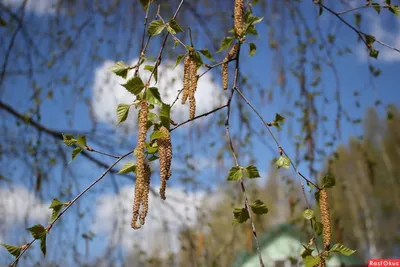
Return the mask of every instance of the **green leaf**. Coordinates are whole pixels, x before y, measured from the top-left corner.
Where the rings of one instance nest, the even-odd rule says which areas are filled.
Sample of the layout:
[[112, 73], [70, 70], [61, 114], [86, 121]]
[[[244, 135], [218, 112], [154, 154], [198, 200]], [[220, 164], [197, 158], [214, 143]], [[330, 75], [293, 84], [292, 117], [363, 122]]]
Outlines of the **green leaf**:
[[123, 88], [124, 87], [130, 92], [135, 95], [137, 95], [141, 92], [144, 87], [144, 84], [142, 80], [138, 77], [132, 77], [134, 78], [129, 79], [126, 84], [122, 84]]
[[153, 73], [153, 70], [154, 72], [154, 76], [156, 83], [158, 80], [158, 68], [154, 71], [154, 66], [150, 65], [146, 65], [145, 64], [144, 69], [150, 71], [148, 72]]
[[230, 181], [237, 181], [241, 179], [242, 177], [242, 168], [240, 167], [232, 167], [229, 172], [228, 175], [227, 180]]
[[369, 56], [375, 58], [376, 60], [379, 54], [379, 51], [374, 49], [371, 49], [369, 55]]
[[162, 103], [160, 94], [158, 90], [159, 89], [155, 87], [151, 87], [146, 90], [146, 93], [145, 97], [147, 101], [151, 104], [157, 105]]
[[349, 256], [356, 252], [356, 250], [353, 250], [339, 243], [333, 245], [329, 252], [337, 252], [345, 256]]
[[290, 159], [284, 156], [280, 156], [277, 161], [276, 163], [278, 167], [278, 169], [282, 167], [288, 169], [290, 168]]
[[249, 216], [248, 211], [244, 208], [235, 208], [233, 212], [234, 217], [233, 222], [233, 224], [242, 223], [246, 222], [249, 218]]
[[150, 147], [149, 143], [146, 143], [146, 154], [154, 154], [158, 152], [158, 145], [157, 143], [153, 143], [152, 147], [151, 145]]
[[385, 0], [385, 2], [389, 7], [391, 4], [391, 0]]
[[250, 57], [254, 55], [256, 51], [256, 45], [253, 43], [249, 43], [249, 53]]
[[310, 249], [310, 248], [303, 245], [304, 249], [301, 253], [300, 255], [303, 259], [308, 256], [311, 256], [312, 255], [313, 249]]
[[264, 203], [260, 200], [256, 200], [251, 204], [250, 205], [251, 208], [254, 213], [259, 215], [263, 214], [267, 214], [268, 213], [268, 209]]
[[369, 47], [371, 47], [375, 41], [376, 39], [374, 36], [370, 35], [365, 35], [366, 42]]
[[60, 202], [58, 199], [54, 198], [52, 201], [51, 205], [50, 205], [49, 209], [52, 209], [52, 214], [50, 220], [50, 222], [54, 221], [62, 209], [62, 208], [65, 204]]
[[254, 25], [252, 25], [248, 27], [246, 33], [247, 34], [258, 36], [258, 33]]
[[168, 129], [170, 129], [170, 116], [171, 106], [169, 104], [165, 104], [163, 103], [160, 111], [160, 115], [161, 124]]
[[126, 79], [128, 72], [129, 68], [123, 61], [119, 61], [117, 62], [109, 69], [117, 75], [125, 79]]
[[169, 22], [169, 29], [170, 27], [169, 31], [171, 34], [175, 34], [181, 32], [183, 32], [183, 30], [179, 25], [174, 19], [171, 19]]
[[157, 130], [153, 132], [150, 137], [150, 141], [166, 136], [165, 135], [163, 132]]
[[176, 63], [174, 68], [180, 63], [185, 56], [184, 54], [180, 54], [182, 55], [178, 55], [176, 61]]
[[119, 174], [126, 174], [130, 172], [135, 172], [136, 170], [136, 166], [135, 164], [131, 162], [127, 162], [120, 170], [118, 173]]
[[381, 9], [380, 4], [376, 3], [372, 3], [372, 7], [375, 9], [378, 14], [379, 14]]
[[129, 111], [129, 109], [130, 105], [124, 104], [119, 104], [117, 108], [117, 123], [119, 124], [125, 121], [127, 118]]
[[84, 149], [80, 147], [76, 147], [72, 152], [72, 158], [70, 162], [72, 162], [76, 157], [76, 156], [80, 154]]
[[6, 248], [9, 253], [16, 257], [18, 257], [20, 254], [22, 250], [22, 248], [20, 247], [10, 245], [2, 243], [3, 244], [0, 244], [2, 246]]
[[315, 221], [314, 225], [314, 229], [317, 235], [320, 236], [322, 234], [323, 228], [323, 224], [321, 222]]
[[140, 2], [142, 5], [145, 11], [146, 9], [147, 11], [148, 5], [152, 2], [154, 1], [152, 0], [140, 0]]
[[202, 66], [204, 64], [201, 57], [200, 53], [197, 52], [197, 50], [194, 54], [194, 58], [196, 63], [198, 67]]
[[44, 257], [45, 255], [46, 257], [46, 236], [48, 235], [44, 234], [40, 239], [40, 247]]
[[64, 144], [68, 145], [66, 146], [71, 146], [75, 144], [77, 141], [74, 137], [73, 135], [69, 134], [62, 134]]
[[278, 122], [282, 122], [282, 124], [285, 120], [285, 118], [279, 114], [277, 113], [276, 112], [276, 116], [274, 121], [280, 123]]
[[321, 258], [318, 256], [315, 257], [311, 256], [306, 256], [303, 260], [303, 262], [305, 266], [306, 267], [313, 267], [315, 266], [321, 262]]
[[315, 217], [314, 212], [314, 211], [310, 209], [305, 209], [307, 210], [304, 210], [303, 214], [302, 214], [305, 219], [310, 220], [314, 218]]
[[148, 33], [150, 36], [154, 36], [159, 34], [164, 30], [165, 26], [162, 21], [158, 20], [154, 20], [149, 24]]
[[81, 146], [85, 147], [87, 146], [86, 137], [87, 136], [78, 136], [77, 140], [77, 144]]
[[33, 237], [33, 238], [38, 239], [42, 238], [43, 236], [47, 234], [47, 232], [43, 225], [39, 224], [37, 224], [29, 228], [26, 229], [29, 231], [30, 231]]
[[355, 24], [357, 27], [361, 27], [360, 26], [362, 18], [361, 14], [360, 13], [356, 13], [355, 15], [354, 13], [355, 20]]
[[225, 37], [222, 42], [221, 46], [217, 52], [216, 53], [222, 52], [224, 50], [230, 47], [234, 39], [233, 37]]
[[389, 11], [396, 15], [396, 16], [400, 16], [400, 7], [396, 5], [391, 6], [389, 7]]
[[216, 61], [215, 60], [212, 55], [208, 49], [203, 49], [198, 51], [205, 56], [207, 58], [212, 61]]
[[335, 184], [335, 179], [333, 175], [332, 174], [328, 174], [323, 177], [323, 187], [326, 188], [332, 188]]
[[1, 16], [0, 18], [0, 26], [3, 27], [7, 27], [7, 23]]
[[251, 165], [249, 166], [247, 166], [244, 170], [245, 177], [252, 179], [255, 178], [259, 178], [260, 176], [258, 170], [255, 166]]

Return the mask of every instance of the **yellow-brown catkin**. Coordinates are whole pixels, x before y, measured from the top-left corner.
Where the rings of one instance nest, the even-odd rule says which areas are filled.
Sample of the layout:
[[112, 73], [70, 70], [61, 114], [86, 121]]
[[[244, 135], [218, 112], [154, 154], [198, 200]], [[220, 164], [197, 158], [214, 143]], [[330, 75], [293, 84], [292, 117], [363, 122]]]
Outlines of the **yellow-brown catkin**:
[[201, 232], [199, 232], [197, 236], [196, 253], [197, 257], [201, 257], [203, 254], [205, 246], [204, 245], [204, 234]]
[[[222, 65], [222, 79], [223, 89], [226, 90], [228, 89], [228, 62], [227, 62], [223, 64]], [[228, 61], [233, 59], [236, 55], [238, 51], [239, 47], [239, 44], [238, 43], [234, 45], [228, 53], [228, 54], [224, 59], [224, 61]]]
[[235, 31], [238, 36], [242, 36], [244, 31], [243, 29], [244, 23], [244, 18], [243, 20], [244, 14], [244, 0], [235, 0], [234, 17], [234, 27]]
[[163, 136], [157, 139], [158, 148], [160, 165], [160, 195], [163, 200], [167, 199], [166, 198], [165, 196], [166, 182], [169, 178], [171, 175], [171, 170], [170, 172], [172, 157], [172, 145], [171, 140], [170, 133], [167, 128], [166, 129], [164, 126], [160, 128], [160, 132], [164, 135]]
[[188, 98], [189, 98], [190, 119], [193, 119], [195, 116], [196, 102], [195, 97], [195, 93], [197, 86], [198, 77], [197, 76], [197, 64], [194, 56], [192, 51], [190, 51], [188, 55], [185, 57], [184, 64], [184, 76], [183, 85], [182, 104], [185, 104]]
[[145, 146], [147, 127], [148, 107], [148, 103], [142, 100], [140, 104], [141, 108], [139, 112], [138, 125], [138, 138], [136, 152], [137, 159], [136, 162], [136, 175], [135, 196], [133, 208], [133, 216], [131, 224], [131, 228], [137, 229], [141, 227], [136, 224], [138, 218], [140, 206], [141, 202], [142, 202], [143, 192], [145, 185], [145, 151], [144, 153]]
[[145, 224], [145, 219], [147, 215], [148, 211], [148, 200], [150, 188], [150, 186], [151, 170], [149, 165], [146, 161], [144, 167], [145, 174], [144, 177], [144, 183], [142, 191], [142, 208], [140, 216], [140, 224], [143, 225]]
[[319, 198], [319, 202], [321, 215], [321, 222], [323, 225], [323, 241], [325, 251], [330, 249], [331, 233], [331, 226], [329, 212], [328, 197], [327, 193], [325, 189], [321, 189], [323, 190], [320, 190]]
[[190, 57], [191, 56], [187, 55], [184, 60], [184, 74], [183, 85], [182, 100], [181, 100], [183, 105], [185, 104], [187, 99], [189, 95], [190, 81]]

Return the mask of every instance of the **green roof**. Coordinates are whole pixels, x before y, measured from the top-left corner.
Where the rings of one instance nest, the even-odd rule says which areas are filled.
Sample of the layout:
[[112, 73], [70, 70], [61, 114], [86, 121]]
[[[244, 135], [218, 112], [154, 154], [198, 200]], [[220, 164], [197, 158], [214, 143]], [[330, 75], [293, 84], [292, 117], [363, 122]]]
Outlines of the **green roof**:
[[[300, 241], [301, 242], [307, 239], [306, 235], [300, 231], [293, 225], [289, 223], [282, 223], [284, 224], [279, 224], [272, 227], [257, 238], [261, 249], [266, 247], [272, 243], [278, 238], [284, 236], [289, 236]], [[247, 249], [242, 249], [237, 255], [233, 264], [232, 267], [240, 267], [248, 261], [253, 257], [257, 257], [257, 253], [250, 254]], [[362, 263], [357, 257], [353, 256], [347, 257], [339, 254], [335, 254], [336, 257], [339, 257], [339, 260], [346, 265], [354, 265]], [[253, 246], [255, 249], [254, 241]]]

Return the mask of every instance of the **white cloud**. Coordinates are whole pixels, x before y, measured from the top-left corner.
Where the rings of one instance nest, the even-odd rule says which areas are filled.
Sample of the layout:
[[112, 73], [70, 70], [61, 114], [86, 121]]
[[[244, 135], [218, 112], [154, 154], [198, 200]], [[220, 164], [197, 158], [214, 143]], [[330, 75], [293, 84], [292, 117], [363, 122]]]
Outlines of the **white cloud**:
[[[0, 188], [0, 233], [6, 233], [9, 228], [24, 222], [25, 220], [29, 221], [42, 222], [47, 220], [51, 216], [51, 211], [48, 203], [43, 203], [31, 192], [25, 188], [20, 186], [10, 189], [3, 187]], [[0, 235], [0, 243], [4, 241], [4, 236]]]
[[[26, 11], [35, 13], [39, 15], [48, 14], [55, 14], [58, 1], [59, 0], [28, 0], [26, 4], [25, 9]], [[5, 5], [10, 7], [13, 8], [19, 8], [21, 7], [24, 0], [2, 0]]]
[[[116, 124], [116, 110], [119, 103], [131, 104], [136, 97], [119, 84], [125, 83], [125, 80], [111, 72], [109, 68], [115, 63], [111, 61], [106, 61], [102, 66], [95, 70], [95, 74], [92, 98], [92, 105], [94, 116], [101, 122]], [[159, 74], [159, 82], [155, 85], [159, 90], [162, 98], [165, 103], [172, 104], [183, 85], [182, 81], [183, 77], [183, 65], [181, 64], [174, 68], [174, 62], [170, 61], [166, 61], [160, 65], [158, 72]], [[200, 114], [208, 111], [221, 105], [224, 98], [224, 93], [220, 85], [214, 83], [211, 73], [208, 73], [200, 78], [196, 94], [196, 114]], [[171, 117], [176, 122], [181, 122], [188, 119], [189, 115], [189, 110], [188, 103], [182, 106], [179, 99], [172, 109]], [[135, 122], [137, 118], [137, 113], [135, 109], [131, 108], [127, 121], [121, 125], [131, 129], [135, 127]], [[142, 69], [140, 75], [143, 81], [147, 81], [150, 72]], [[135, 64], [137, 60], [132, 60], [131, 66]], [[129, 73], [133, 76], [133, 70]]]
[[[108, 194], [103, 196], [98, 200], [95, 214], [96, 218], [93, 230], [98, 234], [103, 233], [109, 236], [116, 231], [115, 218], [116, 214], [123, 214], [121, 218], [121, 226], [123, 233], [119, 245], [127, 251], [135, 245], [139, 245], [143, 250], [148, 251], [161, 248], [165, 253], [169, 253], [164, 248], [168, 243], [170, 249], [175, 252], [179, 249], [179, 233], [183, 226], [191, 226], [195, 224], [200, 213], [199, 206], [207, 207], [219, 200], [222, 194], [206, 195], [205, 191], [186, 193], [182, 188], [172, 187], [167, 187], [167, 201], [161, 200], [159, 196], [154, 196], [150, 193], [149, 202], [149, 212], [147, 216], [145, 225], [139, 230], [133, 230], [130, 225], [132, 214], [132, 206], [134, 194], [134, 185], [124, 187], [118, 195], [112, 194]], [[154, 188], [157, 193], [159, 188]]]
[[[394, 18], [390, 18], [391, 23], [383, 22], [389, 18], [387, 16], [386, 19], [384, 14], [379, 15], [377, 14], [367, 15], [362, 18], [366, 19], [365, 25], [371, 25], [367, 32], [372, 35], [377, 39], [395, 48], [400, 49], [400, 20], [396, 18], [395, 19], [394, 14], [387, 14], [388, 12], [384, 13], [389, 16], [393, 16]], [[389, 48], [380, 45], [379, 43], [375, 42], [373, 47], [379, 51], [378, 61], [392, 62], [400, 61], [400, 53]], [[365, 62], [369, 56], [364, 44], [358, 44], [357, 53], [361, 61]]]

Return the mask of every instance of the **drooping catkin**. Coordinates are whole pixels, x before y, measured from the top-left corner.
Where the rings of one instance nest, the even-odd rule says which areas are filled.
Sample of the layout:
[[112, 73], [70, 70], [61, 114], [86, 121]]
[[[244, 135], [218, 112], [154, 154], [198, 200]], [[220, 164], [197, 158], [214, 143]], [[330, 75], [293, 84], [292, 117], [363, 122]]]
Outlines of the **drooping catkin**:
[[160, 191], [160, 195], [163, 200], [167, 199], [166, 198], [165, 196], [166, 182], [169, 178], [171, 175], [171, 170], [170, 172], [172, 157], [172, 145], [171, 140], [170, 133], [167, 128], [164, 127], [164, 126], [160, 128], [160, 132], [164, 135], [163, 136], [157, 139], [158, 148], [160, 165], [160, 184], [161, 182]]
[[148, 199], [150, 190], [150, 186], [151, 170], [149, 164], [146, 162], [145, 161], [144, 168], [145, 172], [144, 179], [144, 183], [142, 191], [142, 208], [140, 216], [140, 224], [143, 225], [145, 224], [145, 219], [147, 215], [148, 211]]
[[195, 98], [195, 94], [197, 86], [198, 77], [197, 76], [197, 64], [194, 55], [192, 51], [190, 51], [188, 55], [185, 57], [184, 64], [184, 79], [183, 83], [184, 87], [183, 86], [182, 104], [185, 104], [188, 97], [189, 99], [190, 119], [193, 119], [195, 115], [196, 103]]
[[319, 193], [319, 201], [321, 216], [321, 222], [323, 225], [323, 241], [325, 251], [330, 249], [331, 235], [331, 226], [329, 212], [328, 197], [327, 193], [325, 189], [321, 189]]
[[137, 156], [136, 165], [136, 173], [135, 196], [133, 208], [133, 216], [131, 226], [134, 230], [140, 228], [136, 223], [139, 215], [140, 205], [142, 201], [143, 196], [143, 192], [145, 185], [145, 171], [146, 173], [145, 164], [145, 151], [144, 153], [145, 145], [147, 128], [148, 106], [147, 102], [142, 100], [140, 104], [141, 108], [139, 112], [138, 125], [138, 138], [136, 152], [136, 158]]
[[235, 31], [238, 36], [242, 36], [244, 31], [243, 27], [244, 25], [244, 18], [243, 20], [244, 14], [244, 0], [235, 0], [234, 15], [234, 27]]
[[228, 53], [228, 55], [224, 58], [224, 62], [227, 62], [223, 64], [222, 65], [222, 79], [223, 89], [226, 90], [228, 89], [228, 61], [232, 60], [236, 55], [238, 51], [239, 47], [239, 45], [237, 42], [231, 49]]

